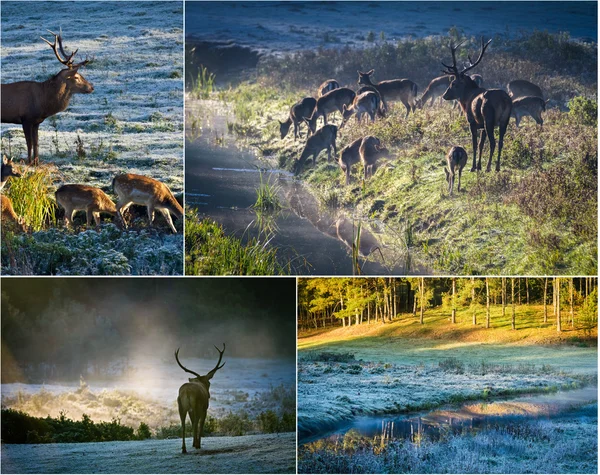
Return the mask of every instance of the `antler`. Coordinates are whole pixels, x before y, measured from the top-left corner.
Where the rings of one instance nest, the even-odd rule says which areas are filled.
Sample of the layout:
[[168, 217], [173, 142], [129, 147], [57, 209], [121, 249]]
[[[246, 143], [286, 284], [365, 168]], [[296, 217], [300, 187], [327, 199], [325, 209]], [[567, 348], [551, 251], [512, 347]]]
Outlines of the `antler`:
[[442, 62], [442, 64], [446, 69], [447, 70], [442, 70], [445, 74], [458, 76], [458, 71], [456, 57], [456, 50], [466, 41], [464, 40], [455, 46], [454, 46], [451, 42], [449, 46], [451, 50], [452, 58], [453, 62], [453, 66], [449, 66]]
[[62, 40], [62, 28], [58, 35], [52, 31], [48, 30], [47, 31], [52, 34], [55, 38], [53, 43], [42, 37], [40, 37], [43, 41], [47, 43], [53, 50], [57, 58], [62, 64], [66, 66], [70, 69], [77, 69], [88, 64], [92, 61], [87, 58], [83, 61], [74, 65], [72, 60], [78, 51], [78, 48], [69, 55], [64, 51]]
[[470, 54], [468, 57], [470, 65], [464, 69], [461, 73], [462, 74], [466, 73], [468, 71], [478, 65], [481, 60], [483, 56], [485, 51], [489, 45], [491, 43], [492, 39], [488, 40], [488, 42], [484, 44], [484, 40], [482, 36], [481, 41], [481, 50], [478, 59], [477, 59], [474, 64], [471, 59]]
[[201, 377], [201, 375], [184, 367], [180, 362], [178, 358], [178, 354], [180, 349], [178, 348], [175, 353], [175, 357], [178, 364], [183, 370], [189, 373], [196, 375], [197, 377]]
[[224, 363], [220, 366], [219, 366], [221, 362], [225, 348], [225, 343], [223, 343], [223, 350], [219, 350], [215, 345], [215, 347], [219, 353], [220, 354], [219, 359], [216, 365], [206, 376], [209, 380], [213, 377], [217, 370], [221, 369], [224, 365], [226, 363]]

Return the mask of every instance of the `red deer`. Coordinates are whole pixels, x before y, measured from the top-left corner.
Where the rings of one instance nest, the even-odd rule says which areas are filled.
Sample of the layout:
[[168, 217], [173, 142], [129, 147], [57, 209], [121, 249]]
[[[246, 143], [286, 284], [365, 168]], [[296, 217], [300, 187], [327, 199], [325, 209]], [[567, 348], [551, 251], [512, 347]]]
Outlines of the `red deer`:
[[1, 168], [1, 182], [0, 189], [3, 189], [8, 180], [11, 176], [17, 178], [21, 177], [21, 174], [17, 173], [13, 167], [13, 161], [8, 159], [5, 155], [3, 158]]
[[346, 178], [346, 185], [350, 184], [350, 177], [351, 169], [353, 165], [360, 162], [360, 157], [359, 150], [362, 143], [363, 138], [361, 137], [352, 142], [351, 144], [342, 149], [341, 154], [338, 160], [338, 163], [340, 167], [345, 174]]
[[72, 223], [75, 212], [81, 210], [86, 210], [86, 220], [87, 226], [90, 226], [93, 218], [98, 227], [100, 224], [100, 213], [103, 212], [115, 216], [117, 212], [114, 202], [99, 188], [87, 185], [73, 184], [68, 184], [60, 187], [55, 193], [56, 201], [65, 211], [65, 224], [67, 227]]
[[68, 55], [64, 51], [61, 34], [57, 35], [52, 33], [55, 37], [54, 44], [43, 38], [42, 39], [51, 46], [59, 62], [68, 67], [44, 82], [24, 81], [1, 85], [1, 119], [2, 123], [22, 124], [28, 151], [28, 163], [37, 164], [39, 160], [38, 151], [38, 133], [39, 125], [47, 118], [65, 110], [73, 94], [80, 93], [88, 94], [93, 92], [94, 88], [78, 71], [81, 67], [91, 63], [88, 59], [73, 65], [73, 58], [78, 50]]
[[318, 89], [318, 97], [320, 97], [331, 91], [340, 87], [339, 83], [337, 81], [333, 79], [329, 79], [321, 84]]
[[294, 165], [294, 172], [298, 174], [304, 162], [310, 157], [312, 157], [313, 167], [320, 152], [326, 149], [328, 153], [328, 162], [331, 158], [331, 148], [333, 148], [334, 154], [337, 155], [336, 142], [338, 128], [334, 125], [328, 124], [319, 129], [310, 137], [308, 139], [300, 158], [297, 159]]
[[541, 88], [534, 84], [528, 81], [524, 80], [514, 80], [509, 82], [507, 86], [508, 92], [510, 97], [514, 100], [522, 97], [531, 96], [543, 98], [543, 94]]
[[[490, 171], [496, 143], [494, 136], [494, 128], [499, 126], [499, 136], [498, 155], [496, 165], [496, 171], [500, 171], [500, 160], [504, 137], [511, 115], [512, 103], [511, 99], [505, 91], [498, 89], [489, 89], [479, 88], [474, 80], [469, 77], [466, 72], [478, 65], [491, 41], [491, 38], [485, 45], [482, 37], [481, 49], [478, 59], [474, 62], [469, 59], [469, 66], [459, 71], [456, 59], [456, 50], [462, 43], [456, 46], [450, 45], [453, 62], [452, 67], [442, 63], [445, 68], [444, 73], [455, 77], [442, 97], [446, 100], [458, 100], [469, 124], [472, 137], [473, 151], [473, 166], [471, 171], [481, 170], [481, 157], [486, 137], [486, 133], [490, 143], [490, 155], [486, 171]], [[477, 138], [478, 130], [482, 130], [479, 142], [479, 161], [477, 162]]]
[[385, 117], [385, 111], [383, 110], [383, 106], [379, 92], [375, 87], [371, 86], [361, 86], [356, 92], [356, 96], [358, 96], [364, 93], [365, 92], [370, 91], [376, 93], [378, 97], [379, 101], [379, 108], [377, 111], [377, 115], [380, 117]]
[[311, 117], [316, 105], [317, 100], [311, 97], [306, 97], [299, 101], [291, 107], [288, 120], [284, 122], [280, 122], [280, 127], [281, 139], [284, 139], [288, 132], [291, 125], [294, 124], [294, 141], [298, 137], [300, 124], [304, 122], [304, 119]]
[[365, 92], [356, 96], [352, 105], [348, 107], [344, 104], [342, 113], [343, 119], [340, 128], [344, 126], [345, 124], [353, 114], [356, 114], [357, 122], [361, 124], [361, 119], [364, 114], [368, 114], [371, 119], [371, 122], [374, 122], [375, 116], [380, 107], [380, 97], [377, 93], [370, 91]]
[[112, 185], [114, 193], [118, 196], [117, 206], [117, 215], [122, 223], [127, 229], [127, 225], [122, 214], [133, 204], [144, 205], [147, 209], [150, 225], [153, 225], [155, 209], [161, 212], [173, 232], [177, 233], [170, 214], [172, 213], [179, 218], [183, 218], [183, 209], [166, 185], [154, 179], [144, 176], [132, 174], [123, 174], [115, 176], [113, 180]]
[[309, 129], [309, 134], [315, 134], [317, 119], [321, 116], [323, 116], [325, 125], [327, 125], [327, 118], [330, 113], [338, 111], [343, 115], [343, 105], [347, 106], [351, 105], [356, 95], [355, 92], [348, 88], [343, 87], [335, 89], [327, 93], [318, 99], [312, 115], [309, 119], [306, 119]]
[[[444, 75], [433, 79], [429, 84], [423, 93], [423, 95], [417, 100], [416, 105], [417, 108], [422, 109], [425, 104], [429, 101], [429, 106], [432, 107], [435, 101], [439, 96], [441, 104], [443, 100], [442, 96], [454, 78], [453, 76]], [[477, 86], [481, 88], [483, 85], [483, 77], [478, 74], [468, 75], [476, 82]]]
[[409, 113], [415, 110], [418, 87], [413, 81], [406, 79], [398, 79], [382, 81], [376, 84], [371, 81], [371, 76], [374, 72], [374, 69], [367, 72], [357, 71], [359, 76], [358, 85], [373, 86], [378, 90], [383, 105], [383, 109], [387, 111], [387, 101], [394, 100], [399, 100], [403, 103], [407, 110], [406, 117], [408, 117]]
[[184, 384], [180, 387], [177, 400], [179, 413], [182, 427], [182, 453], [187, 453], [185, 441], [185, 424], [188, 413], [191, 421], [193, 433], [193, 447], [197, 449], [201, 449], [201, 439], [203, 434], [203, 430], [209, 405], [210, 393], [210, 381], [214, 376], [217, 370], [221, 369], [225, 363], [220, 365], [225, 349], [225, 343], [222, 351], [215, 347], [219, 353], [219, 358], [215, 367], [205, 375], [202, 376], [195, 372], [188, 369], [181, 364], [178, 357], [179, 349], [175, 352], [175, 357], [178, 364], [183, 370], [196, 376], [193, 378], [189, 378], [189, 382]]
[[367, 136], [363, 138], [359, 149], [360, 159], [364, 169], [364, 178], [365, 180], [370, 176], [371, 178], [376, 169], [377, 161], [379, 157], [385, 157], [389, 156], [389, 152], [387, 148], [383, 147], [379, 139], [373, 136]]
[[23, 221], [15, 212], [13, 208], [11, 200], [6, 196], [4, 194], [0, 194], [0, 211], [1, 217], [2, 227], [14, 227], [16, 230], [24, 232], [26, 231]]
[[450, 196], [452, 196], [455, 177], [457, 170], [458, 172], [458, 191], [461, 191], [461, 179], [462, 171], [467, 162], [468, 158], [467, 152], [461, 147], [455, 146], [451, 148], [446, 157], [447, 164], [444, 169], [449, 188], [448, 188]]
[[512, 116], [515, 117], [516, 126], [519, 127], [520, 120], [525, 116], [529, 115], [535, 120], [538, 125], [543, 126], [543, 119], [541, 113], [546, 111], [546, 105], [548, 101], [544, 101], [541, 97], [531, 96], [526, 96], [513, 100], [512, 111]]

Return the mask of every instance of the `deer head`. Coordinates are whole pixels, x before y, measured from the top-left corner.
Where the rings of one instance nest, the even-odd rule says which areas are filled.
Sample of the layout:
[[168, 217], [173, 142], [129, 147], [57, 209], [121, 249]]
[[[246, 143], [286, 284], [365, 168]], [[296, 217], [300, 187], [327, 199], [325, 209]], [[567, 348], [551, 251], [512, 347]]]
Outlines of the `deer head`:
[[217, 371], [223, 367], [225, 363], [220, 364], [225, 350], [225, 343], [223, 343], [223, 350], [219, 350], [215, 345], [215, 347], [219, 353], [219, 358], [217, 363], [215, 367], [205, 375], [201, 375], [193, 371], [188, 369], [182, 365], [178, 357], [179, 347], [175, 353], [175, 357], [178, 364], [184, 371], [192, 374], [197, 376], [193, 378], [189, 378], [189, 382], [194, 383], [199, 383], [203, 384], [206, 388], [210, 388], [210, 381], [213, 377]]
[[449, 45], [452, 55], [453, 65], [449, 66], [442, 62], [442, 64], [445, 68], [442, 72], [446, 75], [454, 77], [443, 96], [443, 99], [448, 100], [452, 100], [459, 99], [463, 96], [465, 91], [477, 88], [477, 83], [466, 74], [470, 70], [472, 69], [480, 63], [487, 48], [491, 42], [491, 39], [485, 44], [482, 36], [481, 41], [481, 50], [479, 56], [475, 62], [472, 61], [470, 56], [468, 56], [469, 61], [469, 65], [459, 71], [456, 58], [456, 50], [465, 42], [463, 41], [455, 46], [451, 44]]

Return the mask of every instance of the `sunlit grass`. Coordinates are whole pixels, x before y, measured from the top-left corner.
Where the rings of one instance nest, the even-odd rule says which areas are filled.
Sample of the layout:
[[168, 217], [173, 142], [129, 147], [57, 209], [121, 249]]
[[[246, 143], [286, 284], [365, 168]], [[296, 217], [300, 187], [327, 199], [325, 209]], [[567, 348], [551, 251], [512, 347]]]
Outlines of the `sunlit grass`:
[[191, 94], [197, 99], [208, 99], [213, 91], [216, 78], [215, 74], [209, 72], [207, 68], [202, 65], [200, 69], [197, 73], [196, 77], [191, 76], [191, 85], [192, 83]]
[[274, 176], [272, 173], [266, 180], [263, 173], [261, 171], [260, 176], [260, 182], [259, 187], [256, 191], [257, 195], [257, 199], [253, 207], [262, 211], [276, 211], [282, 208], [282, 205], [279, 196], [282, 187], [271, 182]]

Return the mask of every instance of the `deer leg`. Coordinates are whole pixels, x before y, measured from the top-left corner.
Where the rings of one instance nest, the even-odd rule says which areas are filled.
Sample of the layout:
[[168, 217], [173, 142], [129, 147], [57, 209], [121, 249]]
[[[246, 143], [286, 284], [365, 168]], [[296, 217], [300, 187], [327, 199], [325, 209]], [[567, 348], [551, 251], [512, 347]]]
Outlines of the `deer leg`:
[[299, 128], [298, 123], [294, 122], [294, 140], [295, 142], [298, 137], [298, 132]]
[[22, 125], [23, 130], [25, 137], [27, 146], [28, 164], [31, 165], [32, 161], [32, 128], [31, 124], [27, 122], [23, 122]]
[[458, 177], [458, 190], [460, 193], [461, 189], [461, 182], [462, 168], [459, 168]]
[[154, 205], [153, 207], [150, 203], [147, 207], [147, 210], [149, 222], [150, 226], [153, 226], [154, 221], [155, 217], [155, 212]]
[[182, 453], [186, 453], [187, 452], [186, 448], [185, 437], [185, 423], [187, 415], [187, 414], [183, 409], [180, 400], [179, 396], [178, 398], [178, 404], [180, 417], [181, 421], [182, 431]]
[[[486, 172], [491, 172], [491, 166], [496, 143], [494, 135], [494, 123], [493, 118], [490, 120], [486, 120], [485, 128], [490, 144], [490, 153], [488, 163], [486, 168]], [[499, 169], [499, 158], [498, 160], [497, 169]]]
[[100, 212], [97, 211], [92, 213], [96, 226], [100, 226]]
[[403, 105], [404, 105], [407, 110], [405, 117], [405, 119], [407, 118], [411, 110], [411, 108], [410, 104], [406, 101], [402, 100]]
[[198, 444], [198, 449], [202, 448], [201, 447], [201, 439], [203, 435], [203, 431], [206, 417], [206, 413], [200, 415], [199, 429]]
[[471, 129], [472, 140], [473, 154], [473, 165], [471, 169], [471, 173], [477, 171], [477, 149], [478, 133], [477, 129], [475, 125], [471, 125], [470, 129]]
[[93, 212], [92, 211], [90, 208], [87, 208], [86, 211], [86, 224], [89, 228], [91, 225]]
[[331, 145], [328, 145], [327, 149], [328, 157], [327, 161], [330, 162], [331, 160]]
[[496, 165], [496, 171], [499, 172], [500, 170], [500, 161], [503, 144], [504, 137], [507, 127], [508, 123], [505, 125], [500, 125], [499, 130], [499, 134], [498, 153]]
[[199, 448], [198, 425], [199, 419], [198, 414], [194, 413], [194, 416], [192, 420], [193, 430], [193, 447], [197, 449], [199, 449]]
[[127, 229], [127, 224], [123, 215], [126, 210], [132, 205], [132, 202], [128, 202], [124, 203], [118, 202], [116, 208], [117, 206], [117, 216], [119, 220], [122, 224], [125, 229]]
[[38, 142], [38, 136], [39, 124], [34, 124], [31, 126], [32, 134], [33, 150], [33, 154], [34, 164], [37, 165], [39, 164]]
[[485, 131], [486, 130], [482, 129], [480, 134], [479, 145], [479, 153], [477, 169], [481, 171], [481, 165], [482, 155], [485, 144], [486, 136]]
[[168, 209], [164, 209], [160, 208], [159, 210], [164, 217], [169, 226], [175, 235], [177, 232], [172, 220], [171, 215]]

